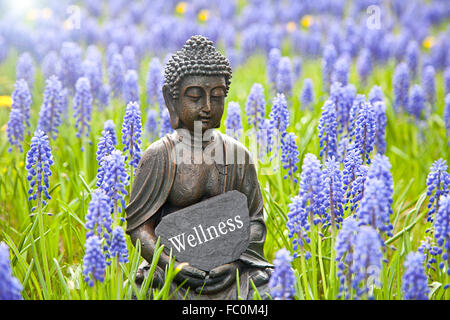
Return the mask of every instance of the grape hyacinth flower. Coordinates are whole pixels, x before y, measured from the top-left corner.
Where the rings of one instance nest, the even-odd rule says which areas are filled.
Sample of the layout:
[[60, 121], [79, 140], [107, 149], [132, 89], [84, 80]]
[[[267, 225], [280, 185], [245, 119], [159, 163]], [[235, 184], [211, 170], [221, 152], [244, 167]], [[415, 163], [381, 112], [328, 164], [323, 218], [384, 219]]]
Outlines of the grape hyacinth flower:
[[[289, 125], [289, 112], [285, 95], [281, 93], [277, 93], [276, 97], [274, 97], [272, 106], [271, 111], [269, 115], [270, 122], [270, 131], [272, 135], [275, 135], [276, 141], [271, 141], [276, 144], [277, 146], [276, 150], [278, 151], [280, 146], [280, 142], [283, 143], [284, 138], [286, 135], [287, 126]], [[269, 146], [269, 151], [273, 150], [272, 142]]]
[[123, 91], [125, 71], [125, 65], [122, 56], [119, 54], [114, 54], [111, 63], [108, 67], [108, 74], [110, 87], [114, 97], [118, 98], [122, 97]]
[[351, 196], [351, 212], [355, 213], [364, 194], [365, 184], [369, 167], [365, 165], [361, 165], [358, 169], [357, 173], [356, 174], [356, 178], [353, 183], [352, 183], [350, 192]]
[[355, 247], [356, 239], [359, 229], [358, 223], [354, 218], [349, 217], [343, 221], [342, 227], [337, 236], [335, 246], [336, 255], [335, 259], [337, 263], [338, 268], [337, 275], [338, 276], [340, 285], [338, 298], [345, 294], [345, 299], [350, 299], [350, 289], [352, 285], [351, 279], [353, 275], [349, 272], [352, 268], [354, 247]]
[[323, 53], [322, 62], [322, 77], [325, 88], [328, 92], [328, 90], [331, 84], [331, 79], [337, 57], [337, 52], [335, 48], [332, 44], [328, 44], [330, 45], [325, 46]]
[[383, 154], [386, 152], [386, 127], [387, 123], [386, 108], [386, 104], [382, 101], [376, 101], [372, 103], [375, 113], [376, 128], [375, 139], [375, 148], [378, 154]]
[[[294, 173], [297, 171], [297, 164], [299, 161], [299, 154], [296, 142], [297, 138], [295, 134], [291, 132], [291, 133], [287, 134], [284, 140], [282, 140], [282, 144], [281, 148], [282, 154], [281, 160], [283, 169], [288, 169], [288, 175], [283, 176], [286, 180], [288, 176], [292, 178]], [[295, 178], [292, 180], [297, 184], [297, 179]]]
[[51, 76], [46, 82], [46, 87], [44, 92], [44, 96], [39, 116], [37, 127], [51, 137], [51, 138], [56, 139], [56, 135], [58, 132], [58, 128], [61, 123], [61, 115], [63, 111], [62, 91], [62, 87], [61, 83], [56, 76]]
[[241, 111], [240, 106], [238, 102], [229, 102], [228, 105], [227, 113], [227, 117], [225, 123], [226, 130], [226, 134], [236, 139], [236, 140], [240, 140], [242, 133], [243, 130], [241, 116]]
[[136, 70], [138, 66], [137, 65], [137, 60], [134, 48], [131, 46], [125, 46], [122, 51], [122, 55], [124, 64], [126, 69], [131, 69]]
[[372, 87], [369, 93], [368, 99], [371, 104], [375, 104], [377, 102], [384, 102], [384, 98], [385, 99], [383, 91], [381, 87], [376, 85]]
[[[447, 138], [448, 137], [450, 137], [450, 93], [446, 95], [445, 99], [444, 120], [446, 131]], [[450, 146], [450, 142], [449, 140], [449, 144]]]
[[8, 121], [6, 130], [8, 138], [8, 140], [11, 145], [8, 149], [8, 152], [11, 152], [13, 147], [16, 146], [19, 148], [20, 152], [23, 152], [22, 144], [24, 139], [24, 130], [23, 117], [20, 109], [16, 108], [11, 108]]
[[429, 199], [428, 207], [429, 211], [428, 214], [427, 221], [433, 222], [433, 217], [434, 213], [438, 211], [439, 207], [439, 202], [441, 197], [449, 194], [450, 179], [450, 175], [447, 171], [448, 167], [445, 160], [441, 159], [437, 159], [433, 164], [430, 169], [426, 182], [427, 188], [427, 194], [430, 198]]
[[318, 127], [319, 135], [320, 153], [320, 157], [324, 157], [325, 160], [333, 156], [337, 156], [337, 125], [338, 127], [337, 119], [336, 106], [331, 100], [327, 100], [322, 107], [322, 111]]
[[87, 78], [89, 81], [91, 88], [91, 93], [94, 100], [98, 97], [99, 97], [102, 84], [102, 72], [101, 61], [99, 62], [91, 60], [85, 60], [82, 65], [83, 71], [83, 76]]
[[357, 61], [357, 65], [356, 65], [358, 73], [363, 83], [366, 83], [367, 79], [369, 76], [372, 70], [372, 58], [370, 52], [367, 48], [363, 48], [360, 53]]
[[387, 191], [383, 189], [385, 188], [383, 181], [377, 178], [368, 178], [365, 183], [364, 194], [357, 211], [359, 221], [361, 225], [370, 225], [381, 233], [385, 233], [388, 237], [392, 236], [393, 227], [391, 223], [389, 217], [391, 209], [389, 198], [385, 198]]
[[59, 60], [58, 54], [54, 51], [50, 51], [43, 59], [41, 64], [42, 72], [43, 74], [45, 79], [51, 78], [49, 77], [53, 75], [58, 76], [59, 76], [61, 72], [61, 66]]
[[64, 88], [69, 88], [72, 92], [75, 88], [78, 78], [82, 76], [82, 70], [83, 72], [82, 63], [82, 50], [79, 45], [73, 42], [63, 42], [60, 53], [60, 62], [61, 66], [59, 78], [62, 83]]
[[103, 166], [104, 158], [110, 154], [114, 150], [117, 143], [117, 138], [115, 137], [114, 124], [111, 120], [107, 120], [104, 125], [104, 130], [102, 131], [102, 135], [99, 140], [97, 147], [96, 158], [98, 162], [99, 167], [97, 171], [97, 187], [101, 186], [103, 182], [105, 170], [105, 167]]
[[410, 252], [407, 256], [404, 263], [405, 272], [404, 272], [402, 280], [402, 288], [404, 295], [404, 300], [428, 300], [428, 295], [429, 291], [428, 286], [428, 279], [423, 265], [425, 258], [422, 253], [418, 252]]
[[[130, 167], [136, 168], [140, 160], [141, 156], [141, 150], [140, 146], [141, 142], [141, 133], [142, 129], [141, 120], [141, 113], [139, 104], [136, 102], [129, 102], [127, 106], [122, 127], [122, 143], [124, 146], [123, 152], [126, 153], [128, 152], [130, 157], [129, 163]], [[129, 158], [126, 156], [126, 160]]]
[[287, 97], [292, 96], [292, 91], [294, 79], [293, 76], [292, 68], [290, 59], [287, 57], [282, 57], [279, 62], [277, 74], [276, 79], [276, 93], [283, 93]]
[[408, 92], [410, 84], [410, 77], [408, 68], [405, 63], [401, 63], [396, 66], [393, 78], [394, 103], [394, 110], [398, 112], [403, 108], [406, 109], [408, 101]]
[[349, 121], [354, 118], [351, 117], [356, 115], [352, 114], [360, 108], [353, 110], [354, 107], [354, 101], [359, 97], [356, 94], [356, 88], [351, 84], [343, 86], [338, 82], [334, 82], [330, 89], [330, 100], [334, 103], [336, 107], [337, 119], [339, 127], [338, 130], [338, 134], [342, 134], [345, 130], [347, 132], [350, 130], [349, 125], [350, 125]]
[[170, 117], [169, 113], [167, 109], [165, 109], [162, 111], [160, 123], [161, 121], [161, 123], [159, 135], [160, 138], [165, 136], [165, 135], [173, 132], [173, 129], [170, 122]]
[[450, 66], [446, 68], [443, 74], [444, 80], [444, 85], [445, 93], [446, 95], [450, 94]]
[[[269, 119], [263, 119], [263, 120], [259, 125], [258, 131], [256, 133], [258, 152], [258, 159], [263, 160], [264, 157], [268, 154], [269, 154], [272, 149], [273, 145], [273, 139], [271, 127]], [[278, 170], [278, 165], [276, 164], [275, 163], [274, 171]], [[279, 153], [278, 153], [273, 156], [279, 157]]]
[[8, 246], [4, 242], [0, 242], [0, 300], [23, 300], [21, 293], [23, 288], [18, 279], [13, 276], [10, 261], [10, 255]]
[[367, 164], [370, 164], [370, 153], [373, 149], [375, 141], [376, 128], [376, 124], [375, 113], [371, 104], [367, 102], [363, 102], [359, 110], [358, 115], [356, 119], [355, 130], [355, 147], [359, 152], [362, 157], [363, 161], [367, 160]]
[[126, 72], [124, 79], [123, 90], [124, 90], [123, 95], [125, 103], [127, 104], [130, 102], [139, 102], [139, 92], [138, 75], [136, 71], [131, 69]]
[[14, 90], [11, 96], [12, 102], [11, 109], [20, 109], [22, 117], [22, 122], [28, 127], [30, 127], [30, 108], [32, 100], [28, 85], [26, 81], [22, 79], [16, 81], [14, 86]]
[[89, 202], [88, 209], [86, 216], [86, 221], [85, 226], [88, 231], [86, 234], [86, 238], [97, 236], [105, 239], [107, 245], [103, 247], [103, 251], [106, 252], [111, 243], [111, 236], [112, 228], [111, 230], [112, 220], [111, 214], [112, 204], [110, 199], [102, 189], [97, 189], [92, 192], [91, 197], [91, 201]]
[[98, 99], [98, 104], [99, 110], [103, 110], [107, 107], [109, 106], [110, 98], [110, 86], [107, 84], [102, 84], [102, 85], [99, 90]]
[[116, 149], [112, 151], [110, 155], [106, 156], [103, 163], [105, 173], [104, 174], [104, 178], [100, 188], [102, 188], [111, 199], [113, 204], [113, 208], [114, 216], [116, 215], [116, 212], [121, 212], [121, 208], [118, 204], [120, 203], [122, 207], [125, 207], [125, 202], [124, 197], [128, 194], [125, 188], [129, 183], [129, 177], [126, 171], [125, 166], [125, 158], [120, 151]]
[[145, 127], [145, 132], [146, 136], [148, 136], [150, 142], [152, 142], [158, 135], [158, 114], [155, 110], [151, 109], [147, 112], [147, 117]]
[[16, 68], [16, 80], [22, 79], [26, 81], [29, 88], [32, 89], [34, 84], [35, 70], [33, 59], [29, 53], [28, 52], [24, 52], [19, 56]]
[[253, 83], [250, 93], [247, 98], [245, 112], [246, 112], [248, 124], [252, 126], [256, 129], [259, 129], [261, 123], [265, 117], [265, 113], [266, 105], [264, 94], [264, 87], [258, 83]]
[[291, 198], [291, 203], [288, 205], [289, 207], [287, 226], [289, 231], [288, 236], [290, 238], [297, 237], [292, 240], [294, 253], [293, 259], [298, 258], [298, 250], [300, 249], [301, 255], [302, 253], [307, 261], [312, 255], [307, 251], [305, 251], [304, 247], [305, 243], [311, 243], [307, 233], [310, 228], [308, 221], [308, 215], [307, 211], [303, 208], [302, 203], [303, 201], [301, 197], [297, 195]]
[[[374, 298], [370, 291], [370, 285], [380, 286], [380, 276], [382, 268], [382, 258], [381, 245], [379, 240], [379, 236], [375, 229], [369, 226], [361, 226], [355, 241], [352, 266], [350, 270], [353, 275], [352, 287], [356, 290], [356, 298], [362, 298], [366, 293], [369, 299]], [[369, 279], [374, 282], [370, 283], [369, 284]]]
[[86, 77], [82, 77], [77, 80], [76, 86], [76, 90], [75, 95], [73, 99], [74, 117], [76, 119], [75, 128], [78, 129], [76, 136], [80, 138], [84, 136], [88, 137], [90, 129], [90, 125], [92, 110], [92, 98], [89, 81]]
[[435, 70], [433, 66], [429, 65], [424, 68], [422, 78], [422, 85], [426, 94], [426, 97], [428, 102], [431, 106], [434, 111], [436, 109], [435, 105], [436, 95], [435, 74]]
[[408, 44], [406, 51], [406, 62], [408, 66], [412, 78], [413, 80], [416, 76], [418, 71], [418, 67], [420, 52], [419, 47], [416, 41], [412, 40]]
[[352, 183], [356, 180], [360, 167], [362, 164], [362, 160], [358, 151], [354, 148], [354, 144], [352, 143], [349, 148], [348, 152], [345, 157], [343, 163], [343, 179], [344, 191], [346, 195], [346, 199], [345, 201], [347, 204], [350, 199], [351, 192], [352, 188]]
[[118, 226], [115, 226], [112, 232], [112, 239], [110, 248], [111, 258], [118, 257], [118, 261], [121, 263], [128, 263], [128, 249], [126, 243], [124, 231], [122, 227]]
[[421, 87], [416, 84], [411, 88], [408, 101], [408, 111], [411, 115], [415, 117], [416, 120], [420, 120], [425, 112], [426, 108], [426, 100], [425, 93]]
[[276, 48], [272, 48], [269, 53], [268, 55], [267, 68], [267, 72], [268, 82], [275, 90], [277, 77], [278, 69], [278, 65], [281, 58], [281, 53], [280, 49]]
[[309, 217], [310, 221], [316, 225], [319, 223], [323, 213], [323, 194], [322, 173], [320, 160], [318, 160], [314, 154], [309, 153], [305, 155], [303, 160], [302, 169], [300, 177], [299, 193], [298, 194], [301, 198], [302, 202], [301, 205], [303, 209]]
[[394, 184], [392, 175], [390, 171], [392, 167], [387, 156], [378, 154], [376, 154], [373, 159], [372, 163], [367, 171], [367, 175], [366, 180], [376, 178], [380, 179], [383, 183], [383, 188], [379, 191], [383, 191], [384, 197], [388, 200], [389, 204], [389, 214], [392, 214], [392, 208]]
[[[443, 261], [438, 265], [441, 270], [444, 266], [445, 262], [447, 262], [447, 274], [450, 275], [450, 211], [450, 195], [447, 194], [439, 199], [439, 207], [437, 210], [434, 225], [434, 234], [436, 241], [437, 246], [441, 248], [442, 256]], [[450, 286], [446, 283], [446, 287]]]
[[348, 84], [349, 74], [350, 64], [349, 57], [346, 55], [342, 55], [342, 56], [338, 58], [334, 66], [334, 67], [332, 75], [332, 81], [335, 82], [339, 82], [344, 86]]
[[88, 283], [90, 287], [94, 287], [94, 280], [97, 280], [103, 283], [106, 269], [106, 259], [102, 252], [101, 239], [96, 235], [86, 238], [85, 248], [86, 248], [85, 254], [83, 258], [83, 271], [84, 281]]
[[162, 88], [164, 83], [164, 78], [163, 69], [159, 59], [155, 57], [156, 58], [152, 58], [149, 64], [149, 70], [148, 70], [146, 83], [147, 87], [147, 103], [152, 106], [158, 104], [161, 111], [164, 105], [164, 101], [162, 92]]
[[291, 265], [292, 258], [287, 250], [283, 248], [278, 251], [275, 255], [275, 259], [274, 261], [275, 267], [269, 281], [270, 294], [274, 300], [287, 300], [292, 298], [295, 294], [295, 276], [293, 271]]
[[300, 56], [295, 56], [292, 61], [294, 73], [294, 82], [300, 78], [302, 70], [302, 60]]
[[[43, 196], [49, 201], [51, 198], [48, 192], [49, 184], [49, 178], [52, 174], [50, 167], [54, 163], [47, 135], [41, 130], [37, 130], [31, 140], [31, 146], [26, 157], [26, 168], [28, 172], [27, 180], [30, 182], [30, 188], [28, 192], [29, 196], [28, 201], [37, 200], [39, 209], [47, 204], [43, 198]], [[31, 211], [33, 212], [37, 207], [33, 207]]]
[[304, 80], [302, 91], [300, 99], [302, 107], [309, 108], [307, 109], [312, 109], [312, 106], [311, 106], [314, 102], [314, 92], [312, 79], [308, 78]]
[[342, 175], [339, 166], [339, 162], [336, 161], [334, 157], [331, 157], [326, 160], [325, 165], [322, 171], [322, 177], [324, 197], [324, 210], [329, 210], [329, 212], [325, 211], [323, 221], [324, 227], [331, 225], [334, 230], [339, 227], [340, 222], [342, 222], [344, 213], [343, 210], [343, 192]]
[[421, 240], [421, 243], [418, 249], [418, 252], [422, 253], [424, 256], [426, 261], [426, 266], [428, 269], [432, 268], [432, 264], [437, 263], [437, 261], [436, 257], [440, 254], [442, 253], [442, 249], [436, 245], [436, 244], [432, 237], [427, 236], [426, 235], [425, 240]]

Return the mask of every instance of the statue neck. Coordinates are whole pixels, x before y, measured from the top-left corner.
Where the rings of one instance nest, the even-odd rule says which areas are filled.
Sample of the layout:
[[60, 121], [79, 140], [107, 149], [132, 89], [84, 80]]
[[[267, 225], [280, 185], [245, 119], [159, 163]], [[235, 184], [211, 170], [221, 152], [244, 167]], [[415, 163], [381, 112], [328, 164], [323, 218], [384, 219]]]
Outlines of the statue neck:
[[196, 134], [185, 129], [176, 129], [175, 131], [177, 139], [184, 144], [193, 147], [201, 146], [203, 149], [211, 143], [217, 140], [217, 134], [215, 130], [211, 129], [206, 131], [201, 134]]

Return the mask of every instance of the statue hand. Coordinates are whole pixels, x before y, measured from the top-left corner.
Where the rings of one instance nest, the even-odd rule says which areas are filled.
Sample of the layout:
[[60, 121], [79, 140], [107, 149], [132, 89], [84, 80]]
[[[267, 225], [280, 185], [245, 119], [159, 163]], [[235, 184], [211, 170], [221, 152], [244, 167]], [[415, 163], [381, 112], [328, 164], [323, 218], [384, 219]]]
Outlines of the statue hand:
[[[203, 286], [206, 276], [206, 272], [194, 267], [187, 264], [185, 264], [177, 274], [175, 277], [175, 282], [180, 283], [186, 280], [185, 284], [189, 286], [193, 289]], [[181, 264], [182, 263], [176, 262], [176, 267], [179, 268]]]
[[197, 288], [196, 291], [198, 293], [203, 293], [207, 294], [214, 293], [218, 292], [224, 289], [234, 282], [236, 278], [236, 271], [238, 268], [238, 262], [230, 262], [232, 263], [225, 264], [217, 267], [213, 269], [209, 272], [209, 280], [206, 285], [202, 288]]

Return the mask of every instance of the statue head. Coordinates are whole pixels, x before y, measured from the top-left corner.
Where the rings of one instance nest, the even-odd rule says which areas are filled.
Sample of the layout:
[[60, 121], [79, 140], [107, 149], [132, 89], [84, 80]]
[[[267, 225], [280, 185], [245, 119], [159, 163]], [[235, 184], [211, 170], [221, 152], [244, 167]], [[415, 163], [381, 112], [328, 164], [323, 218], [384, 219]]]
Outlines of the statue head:
[[163, 96], [170, 115], [172, 129], [184, 128], [192, 132], [194, 131], [194, 121], [201, 121], [203, 131], [210, 129], [219, 127], [224, 108], [224, 101], [229, 89], [232, 72], [228, 59], [218, 52], [211, 41], [204, 37], [196, 35], [190, 38], [183, 47], [181, 51], [177, 51], [168, 61], [165, 68], [165, 83], [163, 87]]

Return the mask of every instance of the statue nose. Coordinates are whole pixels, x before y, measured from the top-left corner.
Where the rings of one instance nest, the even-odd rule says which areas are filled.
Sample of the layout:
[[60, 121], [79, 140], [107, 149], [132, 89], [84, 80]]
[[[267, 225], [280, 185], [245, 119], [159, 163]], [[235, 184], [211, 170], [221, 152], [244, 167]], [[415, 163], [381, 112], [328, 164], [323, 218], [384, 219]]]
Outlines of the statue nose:
[[208, 113], [211, 111], [211, 99], [209, 95], [207, 95], [205, 100], [205, 104], [203, 106], [202, 111]]

